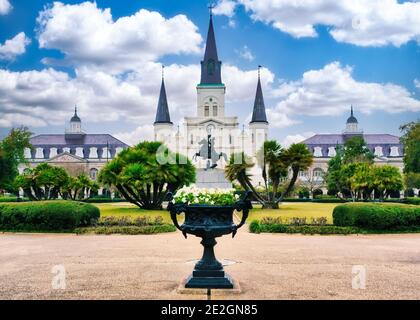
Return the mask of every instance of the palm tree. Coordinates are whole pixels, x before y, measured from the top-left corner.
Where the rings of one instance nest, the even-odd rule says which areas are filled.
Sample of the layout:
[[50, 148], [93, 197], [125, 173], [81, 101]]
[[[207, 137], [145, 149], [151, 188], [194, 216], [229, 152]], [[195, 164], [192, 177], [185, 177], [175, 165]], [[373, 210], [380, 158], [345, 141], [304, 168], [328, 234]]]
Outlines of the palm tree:
[[[164, 148], [160, 142], [143, 142], [134, 147], [127, 149], [122, 152], [102, 169], [99, 175], [99, 181], [104, 184], [116, 187], [123, 197], [133, 204], [145, 209], [160, 209], [167, 194], [174, 191], [185, 184], [189, 184], [195, 181], [195, 168], [188, 159], [181, 158], [182, 156]], [[163, 148], [164, 151], [163, 155], [178, 160], [173, 163], [162, 163], [156, 158]]]
[[[311, 153], [304, 144], [293, 144], [287, 149], [282, 149], [280, 145], [275, 141], [267, 141], [257, 155], [257, 159], [262, 169], [262, 174], [265, 185], [265, 197], [259, 194], [257, 190], [253, 187], [250, 176], [246, 171], [255, 166], [244, 153], [235, 154], [231, 156], [230, 161], [225, 170], [226, 178], [231, 181], [238, 181], [245, 190], [251, 190], [256, 200], [260, 202], [264, 208], [278, 208], [278, 204], [283, 201], [284, 197], [288, 195], [295, 185], [299, 171], [305, 170], [309, 168], [313, 161], [313, 157]], [[287, 177], [289, 167], [293, 173], [288, 185], [279, 198], [277, 198], [277, 194], [280, 182], [282, 177]], [[272, 186], [272, 192], [269, 191], [269, 179]], [[244, 161], [234, 161], [238, 159], [244, 159]]]
[[238, 181], [241, 186], [244, 190], [251, 190], [256, 199], [260, 202], [264, 204], [264, 199], [262, 198], [254, 187], [251, 182], [250, 176], [247, 172], [247, 170], [251, 169], [254, 165], [250, 158], [244, 152], [232, 154], [229, 160], [229, 164], [225, 167], [225, 175], [228, 180], [232, 182]]
[[292, 144], [281, 156], [283, 163], [290, 167], [292, 172], [292, 176], [288, 185], [281, 195], [277, 202], [282, 202], [285, 196], [287, 196], [293, 188], [296, 182], [299, 172], [307, 170], [311, 166], [313, 162], [313, 156], [305, 144]]

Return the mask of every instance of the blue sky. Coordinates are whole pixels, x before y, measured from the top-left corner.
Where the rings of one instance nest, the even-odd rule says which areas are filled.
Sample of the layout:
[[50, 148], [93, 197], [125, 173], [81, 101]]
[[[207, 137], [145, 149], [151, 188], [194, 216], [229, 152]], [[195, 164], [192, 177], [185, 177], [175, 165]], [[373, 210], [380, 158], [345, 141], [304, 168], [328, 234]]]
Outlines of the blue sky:
[[[66, 121], [71, 117], [74, 104], [78, 104], [85, 132], [109, 132], [128, 142], [149, 138], [159, 91], [160, 63], [166, 66], [167, 93], [172, 117], [175, 122], [195, 111], [195, 86], [199, 78], [199, 62], [202, 58], [209, 17], [206, 1], [169, 0], [137, 1], [97, 1], [91, 4], [80, 1], [63, 1], [54, 4], [48, 1], [9, 0], [10, 6], [5, 8], [6, 0], [0, 0], [0, 136], [4, 136], [13, 126], [26, 125], [35, 133], [62, 132]], [[280, 9], [270, 0], [221, 0], [214, 10], [214, 21], [219, 57], [223, 62], [223, 79], [227, 86], [226, 113], [238, 116], [241, 123], [249, 120], [255, 93], [257, 66], [262, 65], [263, 88], [271, 126], [270, 136], [282, 142], [297, 141], [314, 133], [334, 133], [343, 131], [350, 104], [354, 105], [356, 116], [365, 132], [399, 134], [399, 125], [420, 118], [420, 3], [389, 0], [383, 2], [359, 0], [363, 9], [353, 8], [350, 1], [337, 4], [330, 0], [319, 1], [319, 5], [298, 7], [294, 1], [285, 1]], [[399, 19], [390, 21], [386, 11], [398, 13]]]

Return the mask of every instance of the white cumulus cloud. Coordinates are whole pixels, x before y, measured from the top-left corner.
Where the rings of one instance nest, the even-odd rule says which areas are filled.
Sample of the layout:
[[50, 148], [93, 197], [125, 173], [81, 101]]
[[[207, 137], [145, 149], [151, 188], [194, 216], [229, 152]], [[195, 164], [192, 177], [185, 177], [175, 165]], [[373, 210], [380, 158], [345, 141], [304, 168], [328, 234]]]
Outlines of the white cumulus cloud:
[[[133, 123], [144, 125], [153, 123], [156, 110], [161, 81], [161, 64], [154, 62], [144, 63], [141, 71], [132, 71], [124, 76], [111, 74], [84, 66], [75, 69], [76, 77], [71, 77], [65, 72], [49, 68], [38, 71], [34, 70], [21, 72], [0, 69], [0, 118], [7, 119], [0, 122], [1, 127], [10, 127], [15, 125], [42, 126], [60, 124], [67, 120], [72, 111], [74, 105], [78, 104], [79, 112], [86, 121], [106, 123], [124, 120]], [[165, 67], [165, 81], [171, 118], [175, 121], [188, 114], [196, 114], [196, 94], [195, 87], [199, 81], [200, 65], [183, 65], [173, 64]], [[258, 70], [243, 71], [234, 66], [225, 65], [223, 73], [225, 82], [228, 88], [227, 95], [227, 101], [242, 101], [254, 98]], [[274, 76], [268, 69], [262, 68], [262, 83], [267, 85], [273, 81]]]
[[23, 55], [26, 51], [26, 46], [30, 44], [30, 39], [26, 37], [25, 32], [21, 32], [18, 34], [13, 38], [5, 41], [4, 45], [0, 45], [0, 60], [13, 60], [19, 55]]
[[300, 1], [292, 0], [238, 0], [251, 15], [254, 20], [266, 23], [297, 38], [304, 37], [317, 37], [315, 26], [322, 25], [330, 27], [329, 32], [336, 41], [354, 44], [360, 46], [382, 46], [390, 44], [398, 47], [413, 39], [420, 44], [420, 2], [414, 1], [401, 3], [396, 0], [344, 0], [340, 1], [332, 0], [304, 0]]
[[301, 134], [289, 135], [288, 135], [282, 140], [281, 145], [286, 148], [295, 143], [300, 143], [306, 139], [316, 134], [313, 132], [305, 132]]
[[[52, 6], [47, 6], [39, 15], [37, 19], [38, 25], [38, 30], [37, 34], [40, 47], [48, 49], [57, 49], [64, 53], [67, 64], [94, 66], [116, 73], [134, 69], [146, 61], [157, 61], [160, 57], [170, 54], [197, 54], [201, 53], [202, 38], [196, 26], [184, 15], [178, 15], [167, 19], [159, 13], [142, 9], [130, 16], [124, 16], [114, 21], [110, 8], [103, 9], [98, 8], [96, 2], [87, 2], [73, 5], [54, 2]], [[44, 59], [45, 63], [60, 63], [50, 59]]]
[[9, 1], [7, 0], [0, 0], [0, 15], [5, 15], [9, 13], [12, 9], [12, 7]]
[[255, 57], [247, 45], [245, 45], [239, 50], [237, 50], [237, 52], [241, 58], [242, 58], [250, 62], [254, 60], [255, 58]]
[[149, 141], [154, 140], [154, 128], [152, 124], [145, 124], [147, 125], [143, 125], [139, 126], [135, 129], [129, 132], [123, 132], [115, 133], [114, 136], [118, 139], [130, 145], [135, 145], [142, 141]]
[[235, 9], [237, 5], [237, 2], [232, 0], [219, 0], [215, 7], [213, 8], [212, 13], [216, 15], [223, 15], [227, 16], [231, 18], [234, 14]]
[[409, 111], [414, 112], [420, 112], [420, 101], [416, 99], [406, 88], [392, 83], [378, 83], [357, 81], [352, 75], [352, 68], [348, 66], [343, 66], [338, 62], [333, 62], [318, 70], [311, 70], [304, 73], [301, 79], [297, 81], [284, 83], [273, 92], [280, 93], [281, 101], [273, 108], [272, 113], [281, 114], [285, 113], [290, 114], [298, 114], [314, 116], [332, 116], [341, 114], [347, 111], [351, 104], [357, 107], [360, 112], [367, 114], [374, 112], [379, 112], [396, 113]]

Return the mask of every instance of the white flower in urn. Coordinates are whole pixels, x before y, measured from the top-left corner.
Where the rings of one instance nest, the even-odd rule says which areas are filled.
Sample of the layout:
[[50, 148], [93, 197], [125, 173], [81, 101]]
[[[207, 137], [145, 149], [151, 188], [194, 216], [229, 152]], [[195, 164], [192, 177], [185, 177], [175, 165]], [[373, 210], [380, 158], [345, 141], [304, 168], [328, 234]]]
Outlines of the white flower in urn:
[[182, 203], [204, 205], [212, 205], [231, 206], [241, 197], [237, 194], [235, 194], [235, 189], [231, 189], [209, 188], [210, 189], [203, 188], [199, 188], [194, 185], [190, 186], [186, 186], [178, 190], [175, 194], [173, 198], [173, 203]]

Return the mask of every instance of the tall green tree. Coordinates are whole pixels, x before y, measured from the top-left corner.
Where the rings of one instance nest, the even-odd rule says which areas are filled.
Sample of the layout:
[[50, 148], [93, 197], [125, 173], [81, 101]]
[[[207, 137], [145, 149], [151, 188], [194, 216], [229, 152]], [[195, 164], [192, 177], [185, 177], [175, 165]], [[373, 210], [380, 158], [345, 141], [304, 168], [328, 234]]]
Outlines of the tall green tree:
[[383, 199], [389, 196], [392, 191], [399, 191], [403, 189], [403, 179], [401, 174], [398, 168], [393, 166], [387, 165], [376, 165], [372, 167], [372, 175], [371, 173], [372, 181], [372, 186], [379, 194], [380, 199]]
[[[349, 166], [342, 172], [343, 167], [348, 164], [361, 163], [373, 164], [374, 154], [368, 149], [363, 138], [359, 136], [357, 136], [347, 140], [343, 146], [336, 146], [336, 154], [328, 163], [328, 170], [325, 179], [329, 193], [334, 193], [341, 198], [345, 195], [351, 193], [350, 187], [351, 189], [350, 181], [348, 180], [349, 174], [355, 167], [353, 166]], [[342, 176], [343, 172], [347, 175]]]
[[29, 132], [27, 128], [21, 127], [23, 128], [15, 128], [10, 131], [9, 135], [4, 138], [0, 143], [0, 190], [3, 189], [12, 192], [16, 192], [13, 182], [19, 173], [18, 168], [19, 164], [26, 162], [24, 152], [25, 148], [31, 148], [30, 140], [31, 132]]
[[348, 186], [351, 192], [353, 200], [360, 199], [364, 199], [366, 200], [370, 198], [372, 193], [374, 189], [373, 170], [372, 165], [366, 162], [355, 162], [344, 165], [342, 171], [342, 177], [348, 182]]
[[373, 163], [374, 155], [368, 148], [365, 141], [364, 141], [363, 137], [359, 136], [355, 136], [346, 141], [344, 145], [343, 162], [345, 164], [349, 163], [362, 162]]
[[172, 152], [159, 142], [143, 142], [135, 146], [127, 149], [120, 153], [100, 171], [98, 180], [102, 184], [115, 187], [125, 199], [141, 208], [148, 209], [161, 209], [164, 200], [169, 192], [175, 192], [179, 187], [195, 182], [195, 168], [187, 158], [177, 153]]
[[405, 183], [407, 188], [415, 188], [420, 189], [420, 120], [414, 121], [401, 126], [400, 129], [403, 133], [401, 140], [403, 144], [404, 148], [404, 163]]

